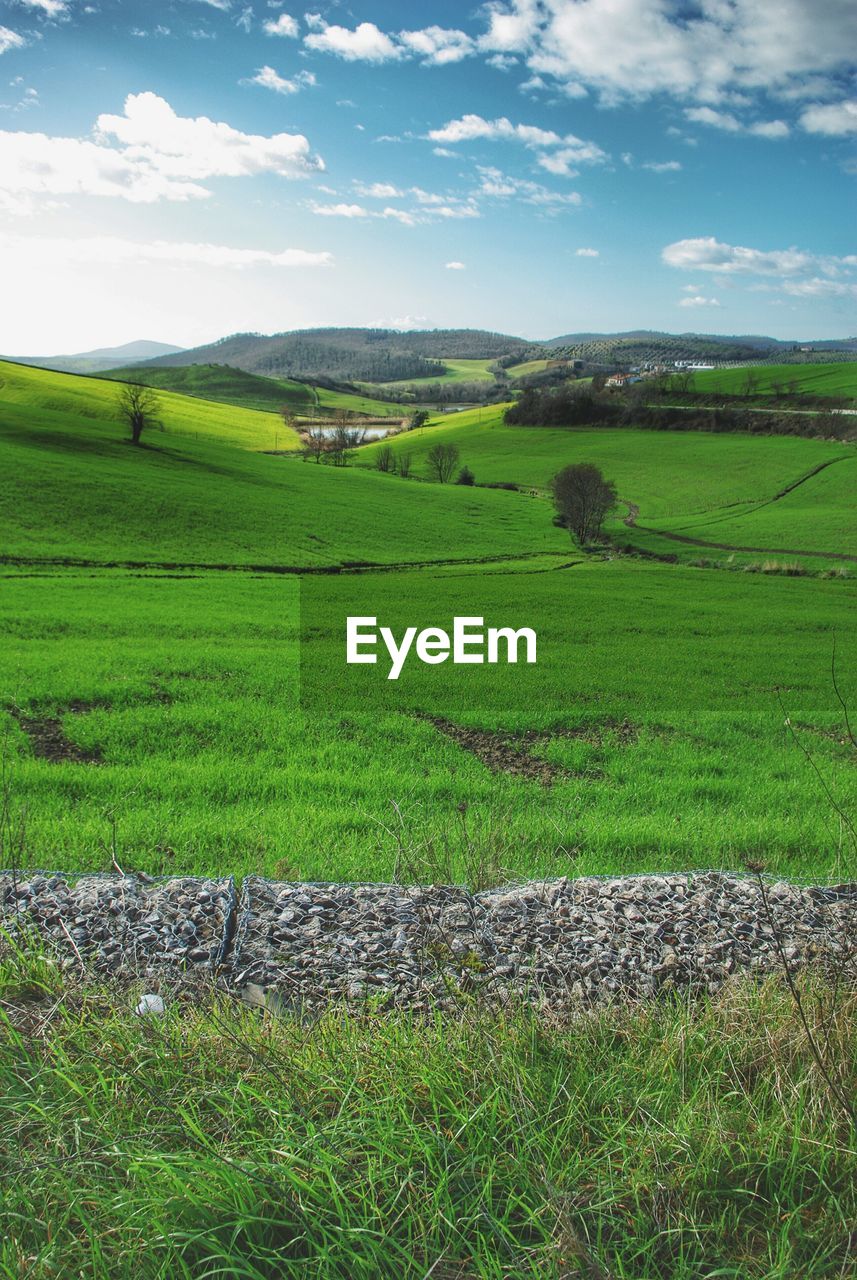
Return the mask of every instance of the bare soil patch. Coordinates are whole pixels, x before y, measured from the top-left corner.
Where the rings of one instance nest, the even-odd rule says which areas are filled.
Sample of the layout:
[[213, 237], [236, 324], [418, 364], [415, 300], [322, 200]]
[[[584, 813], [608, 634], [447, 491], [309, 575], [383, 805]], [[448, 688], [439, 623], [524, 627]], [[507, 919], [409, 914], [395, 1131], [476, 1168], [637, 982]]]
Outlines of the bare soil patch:
[[494, 772], [520, 777], [549, 786], [557, 779], [578, 776], [598, 776], [589, 768], [582, 774], [546, 760], [533, 753], [533, 749], [559, 739], [574, 739], [602, 746], [608, 733], [615, 736], [622, 747], [637, 741], [638, 728], [629, 721], [604, 720], [600, 724], [576, 727], [562, 727], [549, 730], [526, 730], [513, 733], [462, 726], [440, 717], [426, 717], [435, 728], [478, 759]]
[[11, 713], [29, 739], [36, 757], [55, 763], [65, 762], [95, 764], [104, 762], [101, 753], [97, 749], [85, 750], [69, 740], [63, 729], [62, 714], [88, 714], [93, 708], [93, 703], [71, 702], [61, 715], [48, 717], [27, 715], [13, 707]]

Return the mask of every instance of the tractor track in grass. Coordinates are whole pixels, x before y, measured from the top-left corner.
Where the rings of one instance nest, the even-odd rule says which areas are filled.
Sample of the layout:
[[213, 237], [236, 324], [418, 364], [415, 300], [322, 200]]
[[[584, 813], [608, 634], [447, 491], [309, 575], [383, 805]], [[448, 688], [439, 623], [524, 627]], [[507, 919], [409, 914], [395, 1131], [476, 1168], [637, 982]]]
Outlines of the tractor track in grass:
[[[640, 508], [638, 504], [622, 499], [628, 510], [623, 522], [628, 528], [637, 528], [644, 532], [651, 533], [669, 540], [704, 548], [735, 552], [771, 555], [783, 555], [829, 559], [857, 563], [857, 556], [839, 552], [748, 546], [710, 541], [638, 524]], [[840, 457], [823, 462], [747, 512], [752, 514], [780, 500], [829, 467], [847, 459]]]
[[42, 569], [58, 568], [147, 571], [166, 573], [190, 573], [223, 572], [278, 575], [283, 576], [313, 576], [405, 572], [426, 568], [494, 564], [516, 564], [536, 559], [555, 558], [563, 562], [553, 568], [562, 569], [581, 564], [582, 560], [568, 561], [568, 552], [552, 551], [535, 551], [514, 555], [502, 554], [478, 557], [451, 558], [389, 563], [365, 561], [343, 562], [337, 565], [321, 566], [210, 562], [185, 562], [142, 560], [101, 560], [73, 557], [31, 557], [0, 554], [0, 566]]

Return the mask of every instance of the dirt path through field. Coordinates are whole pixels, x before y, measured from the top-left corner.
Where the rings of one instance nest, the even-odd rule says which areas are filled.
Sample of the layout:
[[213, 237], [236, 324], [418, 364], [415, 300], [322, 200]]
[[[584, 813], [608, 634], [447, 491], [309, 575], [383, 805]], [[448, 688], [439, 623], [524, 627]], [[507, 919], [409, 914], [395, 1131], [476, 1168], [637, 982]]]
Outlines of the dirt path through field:
[[[669, 540], [710, 549], [757, 554], [796, 556], [839, 560], [857, 564], [857, 555], [822, 551], [747, 546], [710, 541], [638, 524], [640, 505], [621, 498], [628, 512], [622, 521], [626, 526], [655, 534]], [[748, 509], [748, 514], [752, 514], [780, 500], [829, 467], [847, 459], [840, 457], [823, 462], [788, 485], [771, 497]], [[729, 516], [723, 515], [722, 519], [731, 518], [731, 511]]]

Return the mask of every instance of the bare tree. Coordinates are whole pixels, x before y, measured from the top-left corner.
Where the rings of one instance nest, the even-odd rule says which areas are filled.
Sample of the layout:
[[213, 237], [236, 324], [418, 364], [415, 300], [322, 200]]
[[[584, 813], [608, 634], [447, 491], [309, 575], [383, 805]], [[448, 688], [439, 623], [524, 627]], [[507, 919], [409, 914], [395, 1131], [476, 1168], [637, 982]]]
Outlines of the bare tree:
[[328, 451], [334, 466], [347, 466], [356, 448], [365, 442], [366, 438], [365, 428], [355, 428], [340, 424], [335, 427], [333, 434], [328, 441]]
[[398, 471], [401, 478], [409, 478], [412, 464], [412, 453], [409, 451], [404, 451], [398, 454]]
[[395, 455], [393, 449], [389, 444], [385, 444], [378, 449], [375, 460], [376, 469], [385, 473], [390, 472], [395, 470]]
[[317, 464], [321, 461], [322, 456], [328, 449], [328, 438], [324, 429], [320, 427], [311, 427], [301, 435], [301, 446], [305, 460], [310, 457], [314, 458]]
[[280, 410], [280, 414], [287, 430], [296, 430], [297, 426], [297, 415], [294, 410], [290, 405], [283, 405]]
[[617, 500], [616, 485], [605, 480], [599, 468], [588, 462], [566, 466], [552, 480], [552, 491], [559, 522], [565, 526], [581, 547], [599, 535], [605, 516], [616, 507]]
[[153, 388], [140, 384], [128, 383], [122, 385], [117, 402], [117, 408], [120, 416], [129, 428], [132, 444], [138, 445], [144, 430], [157, 424], [156, 415], [160, 406], [159, 398]]
[[430, 471], [439, 483], [446, 483], [451, 479], [459, 460], [459, 451], [456, 445], [438, 443], [431, 448], [427, 455], [427, 463]]

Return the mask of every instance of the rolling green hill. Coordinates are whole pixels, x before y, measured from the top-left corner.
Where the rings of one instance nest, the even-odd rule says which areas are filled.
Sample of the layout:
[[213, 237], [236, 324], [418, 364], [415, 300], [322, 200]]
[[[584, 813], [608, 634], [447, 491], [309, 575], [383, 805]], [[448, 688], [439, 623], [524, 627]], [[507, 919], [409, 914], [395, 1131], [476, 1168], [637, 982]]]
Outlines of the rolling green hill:
[[736, 546], [772, 547], [805, 551], [817, 549], [857, 556], [857, 521], [855, 517], [854, 496], [857, 491], [857, 453], [852, 452], [851, 456], [838, 460], [809, 476], [782, 496], [728, 507], [700, 519], [669, 519], [657, 521], [661, 530], [697, 539]]
[[334, 379], [338, 381], [383, 383], [439, 375], [439, 361], [487, 361], [514, 354], [525, 360], [538, 346], [516, 337], [477, 330], [398, 331], [389, 329], [325, 328], [266, 335], [255, 333], [235, 334], [208, 345], [155, 360], [157, 367], [195, 364], [224, 363], [266, 376]]
[[[413, 471], [430, 480], [427, 453], [437, 443], [454, 444], [479, 484], [516, 483], [546, 493], [553, 474], [570, 462], [593, 462], [616, 484], [621, 499], [639, 509], [639, 523], [648, 530], [659, 528], [708, 541], [770, 549], [819, 550], [833, 555], [857, 553], [857, 530], [853, 516], [853, 493], [857, 488], [857, 451], [852, 445], [794, 437], [636, 430], [612, 428], [553, 428], [505, 426], [502, 406], [438, 417], [416, 432], [405, 432], [389, 443], [395, 454], [411, 453]], [[615, 521], [610, 530], [620, 541], [652, 545], [648, 537]], [[776, 496], [822, 465], [837, 462], [782, 499]], [[381, 445], [371, 445], [359, 455], [362, 465], [371, 465]], [[676, 546], [660, 547], [660, 553], [675, 554]], [[705, 533], [709, 520], [720, 533]]]
[[857, 361], [834, 363], [788, 364], [770, 364], [696, 372], [691, 376], [690, 389], [700, 392], [710, 392], [731, 395], [754, 394], [764, 396], [788, 394], [805, 394], [817, 396], [857, 397]]
[[[121, 441], [126, 430], [116, 409], [120, 388], [108, 378], [63, 373], [0, 361], [0, 421], [4, 426], [37, 427], [73, 434], [97, 423], [104, 426], [106, 437]], [[159, 395], [158, 417], [162, 427], [155, 432], [155, 437], [190, 436], [256, 450], [298, 448], [299, 440], [296, 432], [288, 429], [277, 414], [161, 391]]]
[[158, 388], [248, 408], [277, 413], [286, 405], [298, 416], [308, 416], [332, 414], [341, 409], [371, 416], [401, 416], [401, 407], [366, 396], [337, 391], [291, 380], [267, 378], [222, 364], [204, 364], [172, 367], [148, 366], [130, 366], [100, 375], [106, 378], [142, 383]]
[[551, 527], [544, 507], [516, 494], [436, 487], [350, 468], [342, 469], [259, 455], [218, 442], [241, 436], [240, 422], [259, 447], [257, 420], [268, 430], [278, 424], [282, 445], [283, 423], [273, 416], [165, 394], [170, 434], [155, 431], [139, 450], [127, 443], [113, 413], [115, 383], [2, 365], [3, 386], [0, 390], [0, 491], [4, 556], [115, 561], [321, 567], [362, 560], [389, 563], [506, 555], [568, 547], [562, 532]]

